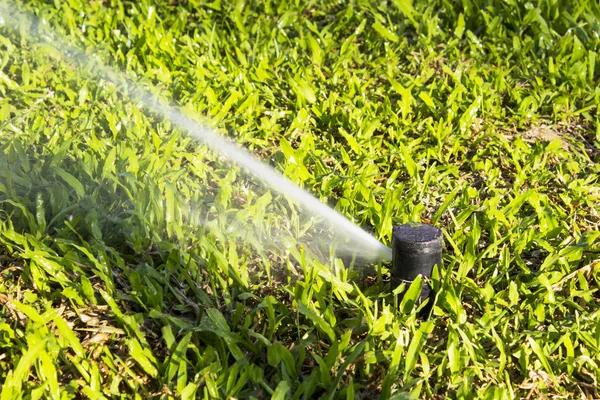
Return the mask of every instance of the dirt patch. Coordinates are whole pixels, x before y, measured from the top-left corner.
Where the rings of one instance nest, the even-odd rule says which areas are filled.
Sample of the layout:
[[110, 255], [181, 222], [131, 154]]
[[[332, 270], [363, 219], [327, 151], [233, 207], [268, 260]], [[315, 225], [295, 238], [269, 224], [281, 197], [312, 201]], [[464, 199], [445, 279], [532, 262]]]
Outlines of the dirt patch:
[[528, 130], [521, 134], [524, 140], [528, 142], [542, 141], [549, 142], [558, 139], [560, 140], [562, 148], [566, 150], [574, 150], [578, 147], [586, 152], [590, 158], [596, 162], [600, 159], [600, 150], [596, 142], [594, 128], [590, 123], [574, 123], [572, 124], [562, 124], [533, 126]]
[[541, 125], [543, 126], [535, 126], [531, 128], [527, 131], [523, 133], [523, 138], [526, 140], [531, 140], [552, 141], [558, 139], [564, 141], [563, 137], [565, 133], [560, 130], [553, 127], [547, 126]]

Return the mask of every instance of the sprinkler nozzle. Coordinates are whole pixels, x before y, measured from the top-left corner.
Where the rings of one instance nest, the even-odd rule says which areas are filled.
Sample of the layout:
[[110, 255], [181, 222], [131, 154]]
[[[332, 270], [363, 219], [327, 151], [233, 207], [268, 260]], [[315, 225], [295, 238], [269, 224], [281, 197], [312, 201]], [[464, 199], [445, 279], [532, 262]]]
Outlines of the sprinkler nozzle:
[[[393, 228], [392, 247], [392, 264], [391, 277], [392, 289], [404, 282], [410, 284], [419, 274], [426, 278], [430, 278], [434, 265], [441, 267], [442, 257], [442, 248], [443, 238], [441, 230], [431, 225], [418, 223], [410, 223], [397, 226]], [[431, 288], [428, 283], [424, 283], [418, 305], [431, 295]]]

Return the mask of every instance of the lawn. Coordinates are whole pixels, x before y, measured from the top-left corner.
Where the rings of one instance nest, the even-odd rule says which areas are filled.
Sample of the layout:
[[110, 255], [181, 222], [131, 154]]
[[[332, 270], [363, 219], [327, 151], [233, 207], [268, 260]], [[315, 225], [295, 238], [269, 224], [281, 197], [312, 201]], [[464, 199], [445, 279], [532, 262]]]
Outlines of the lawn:
[[[261, 1], [0, 0], [0, 400], [51, 398], [198, 398], [217, 399], [600, 398], [600, 373], [600, 68], [595, 67], [600, 49], [600, 7], [596, 1], [437, 0]], [[421, 282], [390, 289], [388, 262], [369, 263], [327, 249], [343, 236], [230, 159], [192, 138], [159, 109], [160, 100], [243, 147], [389, 246], [394, 225], [410, 222], [429, 222], [444, 231], [444, 262], [429, 281], [438, 295], [427, 319], [412, 304]], [[153, 94], [144, 107], [139, 95], [142, 88]], [[120, 72], [107, 77], [106, 67]]]

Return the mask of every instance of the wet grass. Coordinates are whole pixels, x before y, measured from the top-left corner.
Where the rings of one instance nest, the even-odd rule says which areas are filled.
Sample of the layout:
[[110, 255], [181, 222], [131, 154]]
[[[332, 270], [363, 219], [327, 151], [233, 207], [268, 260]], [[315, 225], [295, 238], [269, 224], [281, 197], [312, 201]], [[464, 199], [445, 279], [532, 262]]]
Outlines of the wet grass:
[[600, 192], [597, 53], [599, 49], [600, 8], [592, 1], [514, 3], [497, 1], [373, 2], [154, 2], [93, 1], [35, 2], [10, 3], [46, 21], [32, 30], [52, 29], [199, 120], [212, 125], [389, 245], [392, 225], [412, 221], [430, 222], [444, 229], [445, 263], [430, 282], [438, 294], [429, 320], [422, 321], [406, 299], [399, 305], [387, 285], [387, 265], [378, 266], [367, 277], [340, 260], [322, 264], [287, 239], [303, 232], [321, 238], [287, 201], [172, 127], [169, 122], [132, 104], [115, 86], [53, 52], [51, 44], [40, 45], [24, 28], [19, 33], [0, 23], [0, 399], [27, 398], [351, 398], [597, 398], [600, 376], [599, 247]]

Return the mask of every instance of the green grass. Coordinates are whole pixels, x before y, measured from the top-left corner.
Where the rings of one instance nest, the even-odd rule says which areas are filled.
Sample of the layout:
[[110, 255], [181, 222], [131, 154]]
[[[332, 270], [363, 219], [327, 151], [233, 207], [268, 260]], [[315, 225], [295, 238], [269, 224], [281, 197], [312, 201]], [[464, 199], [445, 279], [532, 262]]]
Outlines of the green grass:
[[[600, 398], [600, 277], [599, 88], [600, 9], [594, 1], [396, 1], [306, 2], [91, 1], [47, 2], [36, 0], [13, 4], [42, 18], [50, 28], [196, 118], [212, 125], [389, 245], [393, 224], [426, 220], [444, 229], [445, 263], [430, 282], [438, 294], [430, 319], [422, 321], [407, 300], [398, 304], [387, 283], [387, 265], [379, 266], [370, 275], [318, 262], [297, 246], [263, 245], [259, 233], [296, 237], [309, 223], [283, 198], [173, 128], [168, 121], [138, 108], [113, 85], [98, 78], [94, 71], [57, 56], [49, 44], [40, 45], [23, 28], [19, 33], [0, 25], [0, 399], [41, 398], [347, 398]], [[233, 222], [245, 228], [231, 232]]]

